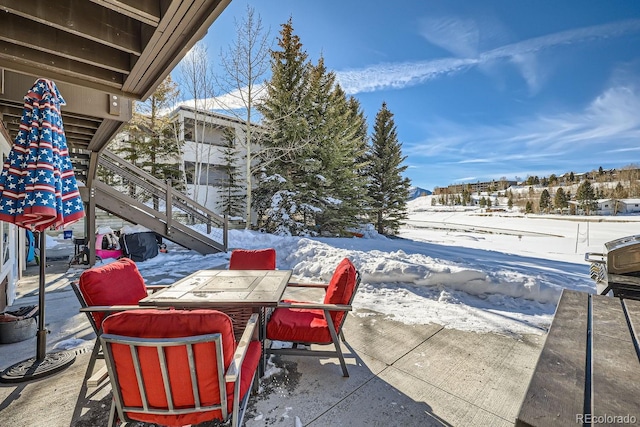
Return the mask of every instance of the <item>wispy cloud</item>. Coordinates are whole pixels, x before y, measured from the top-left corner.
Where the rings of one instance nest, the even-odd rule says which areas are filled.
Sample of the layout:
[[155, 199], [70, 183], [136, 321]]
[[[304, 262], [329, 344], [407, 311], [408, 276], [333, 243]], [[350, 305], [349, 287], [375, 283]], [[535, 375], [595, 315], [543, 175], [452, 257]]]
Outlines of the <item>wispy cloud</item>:
[[381, 64], [363, 69], [340, 71], [336, 73], [340, 84], [347, 94], [355, 94], [365, 92], [371, 92], [386, 89], [399, 89], [419, 84], [429, 80], [459, 72], [477, 64], [478, 60], [472, 59], [447, 58], [420, 62], [392, 63]]
[[[521, 68], [523, 75], [533, 89], [537, 88], [540, 83], [538, 75], [533, 68], [535, 63], [532, 55], [541, 50], [599, 39], [618, 37], [628, 33], [640, 32], [640, 20], [628, 20], [609, 24], [600, 25], [560, 32], [501, 46], [469, 57], [447, 58], [414, 62], [380, 64], [360, 69], [338, 71], [336, 74], [341, 85], [348, 94], [353, 94], [414, 86], [436, 78], [446, 76], [501, 59], [511, 60]], [[462, 36], [446, 42], [446, 36], [452, 33], [456, 26], [470, 26], [459, 22], [455, 23], [443, 24], [441, 30], [432, 34], [431, 39], [441, 46], [445, 46], [450, 51], [458, 53], [473, 53], [472, 41], [473, 35], [471, 30], [467, 30]]]
[[[631, 20], [567, 31], [505, 45], [477, 54], [477, 37], [475, 24], [468, 20], [446, 20], [438, 24], [429, 21], [431, 26], [437, 30], [429, 32], [430, 41], [458, 55], [466, 54], [471, 57], [456, 57], [412, 62], [394, 63], [383, 63], [359, 69], [336, 71], [337, 79], [346, 93], [352, 95], [383, 90], [400, 89], [417, 85], [436, 79], [462, 72], [474, 67], [481, 67], [501, 59], [509, 60], [517, 66], [533, 92], [538, 90], [546, 77], [541, 73], [534, 54], [541, 50], [563, 45], [610, 37], [615, 37], [634, 32], [640, 32], [640, 20]], [[236, 91], [219, 97], [199, 100], [199, 107], [206, 109], [234, 110], [244, 108], [240, 93]], [[183, 102], [187, 105], [193, 106], [193, 100]], [[263, 91], [261, 85], [256, 92]]]
[[423, 37], [431, 43], [444, 49], [459, 57], [473, 58], [477, 56], [479, 47], [480, 31], [475, 20], [471, 19], [463, 19], [455, 17], [448, 17], [443, 19], [431, 18], [423, 18], [420, 22], [420, 32]]
[[531, 119], [520, 120], [516, 119], [510, 125], [459, 124], [441, 120], [430, 121], [428, 129], [429, 134], [422, 143], [404, 145], [403, 152], [413, 159], [437, 156], [439, 166], [447, 168], [449, 173], [454, 168], [466, 176], [470, 174], [487, 177], [486, 164], [500, 165], [501, 175], [506, 175], [509, 169], [529, 170], [528, 174], [543, 175], [542, 171], [552, 170], [554, 174], [560, 171], [552, 169], [554, 165], [565, 167], [572, 163], [587, 164], [592, 167], [599, 162], [616, 162], [623, 165], [631, 162], [630, 156], [640, 151], [637, 142], [640, 138], [640, 82], [636, 81], [610, 87], [604, 91], [579, 112], [539, 115]]

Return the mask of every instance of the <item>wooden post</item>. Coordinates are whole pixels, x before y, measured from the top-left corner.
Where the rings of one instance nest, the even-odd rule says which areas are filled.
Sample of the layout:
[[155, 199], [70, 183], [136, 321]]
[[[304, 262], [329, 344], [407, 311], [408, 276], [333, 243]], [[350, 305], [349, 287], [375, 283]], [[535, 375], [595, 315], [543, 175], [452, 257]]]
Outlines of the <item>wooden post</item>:
[[225, 253], [228, 249], [228, 232], [229, 226], [228, 228], [229, 222], [228, 215], [224, 215], [223, 232], [223, 246]]
[[171, 180], [167, 178], [166, 185], [166, 198], [165, 196], [166, 204], [166, 232], [168, 236], [171, 235], [172, 229], [171, 231], [172, 223], [172, 193]]
[[89, 190], [88, 212], [85, 216], [86, 225], [85, 230], [86, 234], [85, 239], [86, 244], [89, 249], [88, 261], [90, 266], [94, 266], [96, 262], [96, 233], [95, 235], [96, 227], [96, 199], [95, 188], [92, 180], [92, 186]]

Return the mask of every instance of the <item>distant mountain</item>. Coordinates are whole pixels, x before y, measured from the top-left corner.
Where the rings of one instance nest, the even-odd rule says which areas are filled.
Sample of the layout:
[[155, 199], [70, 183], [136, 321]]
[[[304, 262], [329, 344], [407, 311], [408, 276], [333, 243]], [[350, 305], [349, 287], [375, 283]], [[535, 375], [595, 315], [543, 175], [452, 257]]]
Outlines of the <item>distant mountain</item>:
[[432, 194], [432, 192], [418, 187], [411, 187], [409, 190], [409, 200], [413, 200], [419, 197], [430, 195]]

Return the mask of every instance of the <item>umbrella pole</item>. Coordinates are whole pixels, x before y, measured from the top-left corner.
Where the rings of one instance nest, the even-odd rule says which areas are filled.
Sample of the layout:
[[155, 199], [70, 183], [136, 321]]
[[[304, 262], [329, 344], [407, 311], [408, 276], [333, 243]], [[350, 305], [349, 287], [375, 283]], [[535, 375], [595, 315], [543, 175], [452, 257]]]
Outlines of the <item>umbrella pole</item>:
[[[19, 130], [12, 148], [3, 167], [2, 176], [3, 189], [0, 193], [2, 200], [2, 214], [12, 216], [12, 222], [21, 227], [40, 229], [40, 250], [38, 292], [39, 309], [36, 356], [11, 366], [0, 373], [0, 382], [20, 382], [52, 374], [71, 364], [75, 359], [75, 353], [71, 351], [62, 351], [47, 353], [45, 317], [46, 247], [45, 230], [52, 225], [55, 229], [84, 217], [84, 212], [72, 165], [68, 158], [68, 150], [60, 113], [60, 108], [65, 102], [53, 81], [40, 78], [27, 93]], [[26, 186], [20, 188], [20, 196], [24, 209], [13, 209], [16, 196], [11, 195], [10, 202], [5, 203], [4, 184], [10, 180], [23, 183], [27, 178], [34, 184], [33, 188]], [[65, 176], [65, 187], [57, 186]], [[60, 203], [64, 198], [67, 209], [63, 209]], [[51, 197], [54, 201], [53, 205], [49, 205]], [[60, 156], [56, 160], [56, 150]], [[49, 100], [45, 103], [38, 100]], [[49, 126], [44, 125], [47, 120]]]
[[47, 331], [45, 327], [45, 290], [46, 268], [46, 238], [44, 230], [40, 232], [39, 254], [39, 313], [37, 337], [37, 360], [40, 361], [44, 360], [46, 356], [46, 337]]
[[19, 383], [51, 375], [62, 370], [72, 364], [76, 357], [75, 352], [66, 350], [49, 353], [46, 352], [46, 339], [47, 331], [45, 327], [45, 306], [46, 240], [45, 232], [43, 229], [40, 233], [39, 284], [39, 306], [36, 356], [26, 360], [17, 363], [7, 368], [0, 373], [0, 382], [7, 383]]

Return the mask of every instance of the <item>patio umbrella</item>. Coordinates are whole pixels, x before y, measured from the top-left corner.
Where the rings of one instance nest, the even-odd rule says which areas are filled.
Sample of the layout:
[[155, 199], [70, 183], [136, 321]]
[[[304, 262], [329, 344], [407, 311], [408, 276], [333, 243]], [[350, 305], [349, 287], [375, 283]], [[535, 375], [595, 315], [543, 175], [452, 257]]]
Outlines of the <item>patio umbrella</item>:
[[40, 231], [39, 311], [36, 357], [17, 364], [4, 371], [0, 380], [16, 380], [29, 379], [55, 372], [72, 363], [75, 357], [63, 352], [46, 354], [45, 307], [45, 290], [46, 250], [45, 230], [49, 228], [59, 229], [82, 218], [85, 213], [69, 156], [60, 109], [65, 102], [53, 81], [40, 78], [26, 94], [19, 130], [11, 150], [4, 163], [0, 179], [0, 220], [34, 231]]

